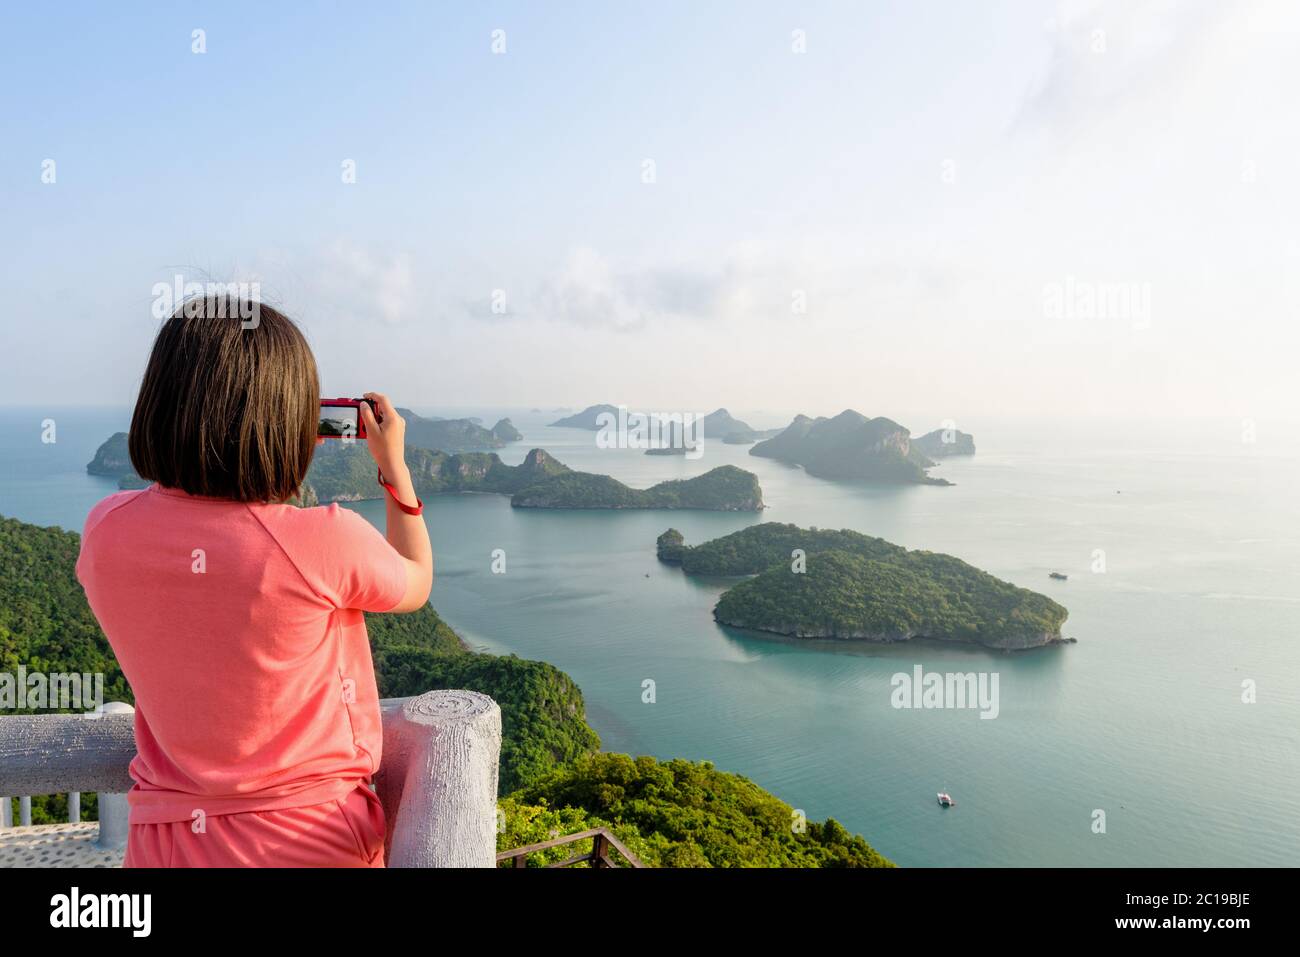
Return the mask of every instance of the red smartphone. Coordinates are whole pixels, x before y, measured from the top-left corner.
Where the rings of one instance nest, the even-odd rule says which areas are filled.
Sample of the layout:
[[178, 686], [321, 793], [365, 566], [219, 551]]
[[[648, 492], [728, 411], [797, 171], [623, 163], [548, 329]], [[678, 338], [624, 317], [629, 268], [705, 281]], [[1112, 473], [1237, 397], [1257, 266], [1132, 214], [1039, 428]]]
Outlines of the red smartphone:
[[321, 398], [317, 434], [321, 438], [366, 438], [365, 425], [359, 410], [362, 403], [369, 405], [378, 422], [379, 414], [372, 400], [364, 398], [345, 398], [327, 399]]

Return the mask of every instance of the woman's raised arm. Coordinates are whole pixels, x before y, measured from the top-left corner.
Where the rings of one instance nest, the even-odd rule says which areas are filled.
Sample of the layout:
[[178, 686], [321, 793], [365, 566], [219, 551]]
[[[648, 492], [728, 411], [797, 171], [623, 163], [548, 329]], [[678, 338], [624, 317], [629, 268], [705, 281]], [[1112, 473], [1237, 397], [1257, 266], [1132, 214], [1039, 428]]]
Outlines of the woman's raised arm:
[[[430, 540], [423, 516], [405, 513], [391, 494], [386, 496], [386, 539], [407, 563], [407, 588], [402, 600], [390, 611], [405, 612], [417, 610], [428, 602], [434, 574], [434, 565]], [[380, 471], [401, 502], [412, 506], [418, 501], [404, 456], [405, 423], [385, 394], [367, 391], [365, 397], [373, 401], [379, 414], [378, 420], [368, 404], [360, 403], [360, 414], [364, 422], [368, 447]]]

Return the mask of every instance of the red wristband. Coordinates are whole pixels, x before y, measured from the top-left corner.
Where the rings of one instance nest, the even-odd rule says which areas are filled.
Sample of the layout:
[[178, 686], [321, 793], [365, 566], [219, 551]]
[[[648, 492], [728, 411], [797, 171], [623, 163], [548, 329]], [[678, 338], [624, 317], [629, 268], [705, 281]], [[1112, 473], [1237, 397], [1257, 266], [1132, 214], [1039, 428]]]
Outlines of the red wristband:
[[382, 474], [382, 470], [377, 470], [377, 478], [380, 485], [385, 488], [395, 503], [403, 512], [413, 515], [422, 515], [423, 503], [417, 496], [417, 502], [416, 506], [410, 506], [403, 503], [398, 496], [393, 486], [385, 480]]

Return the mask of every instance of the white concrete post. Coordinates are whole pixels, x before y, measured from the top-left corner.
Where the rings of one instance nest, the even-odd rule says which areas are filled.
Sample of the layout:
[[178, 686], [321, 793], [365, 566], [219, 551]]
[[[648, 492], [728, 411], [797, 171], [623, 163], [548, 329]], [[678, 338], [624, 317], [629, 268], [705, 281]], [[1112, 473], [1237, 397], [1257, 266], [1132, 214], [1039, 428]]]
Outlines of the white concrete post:
[[[102, 793], [98, 794], [99, 833], [97, 841], [100, 846], [107, 849], [125, 849], [129, 826], [129, 804], [125, 793]], [[131, 705], [124, 702], [109, 702], [103, 705], [104, 714], [133, 714], [135, 709]]]
[[68, 794], [68, 819], [69, 823], [80, 823], [80, 792], [71, 790]]
[[12, 798], [7, 796], [5, 797], [0, 797], [0, 828], [8, 828], [13, 826], [12, 819]]
[[383, 761], [375, 782], [388, 819], [386, 858], [389, 867], [495, 867], [498, 771], [501, 737], [501, 716], [499, 706], [487, 695], [470, 691], [433, 691], [407, 700], [384, 723]]
[[20, 826], [25, 827], [31, 826], [31, 817], [32, 813], [31, 806], [31, 796], [24, 795], [19, 797]]

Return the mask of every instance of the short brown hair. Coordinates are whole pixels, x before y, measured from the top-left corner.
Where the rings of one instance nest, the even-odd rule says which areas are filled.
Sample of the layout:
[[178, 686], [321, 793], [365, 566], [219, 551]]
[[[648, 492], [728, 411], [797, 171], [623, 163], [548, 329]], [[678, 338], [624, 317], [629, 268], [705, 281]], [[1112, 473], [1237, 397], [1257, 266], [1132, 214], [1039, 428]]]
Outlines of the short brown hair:
[[[232, 301], [222, 295], [182, 303], [159, 331], [146, 368], [130, 426], [128, 443], [131, 462], [140, 477], [192, 494], [251, 502], [282, 502], [297, 494], [315, 450], [319, 404], [318, 373], [313, 355], [302, 333], [291, 320], [267, 304]], [[244, 322], [240, 316], [257, 315], [257, 322]]]

